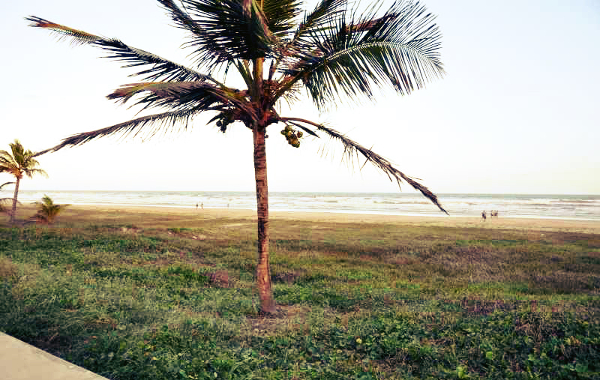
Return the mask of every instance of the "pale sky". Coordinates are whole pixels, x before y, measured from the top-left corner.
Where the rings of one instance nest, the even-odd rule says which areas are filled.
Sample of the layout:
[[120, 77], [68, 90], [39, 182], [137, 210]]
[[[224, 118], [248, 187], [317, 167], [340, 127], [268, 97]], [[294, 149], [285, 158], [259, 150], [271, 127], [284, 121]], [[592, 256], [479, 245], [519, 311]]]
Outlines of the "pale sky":
[[[422, 1], [436, 17], [443, 36], [441, 55], [447, 75], [404, 98], [385, 87], [372, 103], [365, 99], [360, 105], [345, 103], [321, 115], [307, 98], [281, 114], [326, 123], [395, 163], [399, 170], [419, 179], [435, 193], [511, 193], [600, 194], [600, 0], [514, 0], [501, 2], [478, 0], [428, 0]], [[146, 0], [23, 0], [3, 4], [0, 13], [0, 48], [4, 88], [0, 93], [0, 149], [5, 149], [17, 137], [26, 148], [36, 151], [49, 148], [72, 134], [101, 128], [134, 118], [137, 111], [108, 101], [105, 96], [123, 84], [135, 82], [117, 62], [99, 58], [105, 53], [90, 46], [72, 46], [66, 41], [58, 41], [46, 31], [28, 27], [24, 17], [33, 15], [95, 34], [118, 38], [130, 45], [190, 66], [186, 51], [179, 48], [186, 35], [174, 27], [156, 1]], [[254, 191], [251, 132], [237, 123], [225, 135], [205, 123], [213, 114], [195, 118], [192, 131], [173, 133], [144, 142], [139, 139], [106, 138], [38, 158], [50, 178], [24, 179], [21, 189], [52, 190], [147, 190]], [[340, 144], [326, 139], [304, 139], [299, 149], [292, 148], [279, 133], [281, 126], [271, 126], [267, 143], [269, 190], [279, 191], [394, 192], [399, 188], [368, 165], [362, 171], [342, 163]], [[11, 180], [8, 175], [0, 175], [0, 183]], [[406, 184], [401, 191], [411, 192]]]

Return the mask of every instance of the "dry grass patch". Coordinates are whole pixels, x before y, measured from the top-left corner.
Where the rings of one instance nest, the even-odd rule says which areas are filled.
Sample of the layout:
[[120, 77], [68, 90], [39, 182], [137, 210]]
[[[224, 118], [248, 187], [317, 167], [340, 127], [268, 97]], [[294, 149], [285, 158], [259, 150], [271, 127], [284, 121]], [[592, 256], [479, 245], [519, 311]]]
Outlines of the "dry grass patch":
[[18, 267], [14, 264], [10, 258], [4, 257], [0, 257], [0, 280], [11, 282], [16, 281], [18, 274]]

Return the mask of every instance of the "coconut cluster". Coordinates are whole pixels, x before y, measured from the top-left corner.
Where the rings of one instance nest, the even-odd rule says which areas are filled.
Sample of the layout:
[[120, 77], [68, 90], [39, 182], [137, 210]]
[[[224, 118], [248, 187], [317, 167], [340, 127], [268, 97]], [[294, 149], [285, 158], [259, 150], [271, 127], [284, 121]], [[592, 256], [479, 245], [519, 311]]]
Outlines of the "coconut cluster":
[[217, 121], [216, 124], [219, 128], [221, 132], [225, 133], [227, 129], [227, 127], [232, 121], [226, 118], [224, 118], [222, 119]]
[[303, 136], [303, 132], [301, 131], [297, 131], [292, 128], [288, 125], [281, 132], [281, 134], [285, 136], [289, 144], [297, 148], [300, 146], [300, 140]]

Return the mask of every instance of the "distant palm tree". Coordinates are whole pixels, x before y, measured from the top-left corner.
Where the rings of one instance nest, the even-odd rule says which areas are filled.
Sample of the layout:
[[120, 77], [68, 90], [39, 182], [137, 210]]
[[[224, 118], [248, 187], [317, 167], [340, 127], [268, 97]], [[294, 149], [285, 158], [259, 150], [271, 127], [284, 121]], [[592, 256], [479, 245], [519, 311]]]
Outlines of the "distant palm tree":
[[52, 199], [48, 196], [44, 195], [41, 202], [35, 202], [38, 206], [38, 212], [34, 215], [34, 219], [39, 223], [48, 224], [52, 224], [61, 211], [69, 205], [62, 205], [54, 204]]
[[36, 174], [48, 175], [44, 170], [37, 168], [39, 162], [34, 158], [35, 154], [29, 150], [25, 150], [19, 141], [15, 140], [14, 142], [9, 144], [11, 152], [0, 150], [0, 173], [5, 172], [15, 176], [15, 186], [12, 207], [10, 214], [10, 222], [14, 223], [16, 212], [18, 192], [21, 179], [25, 176], [31, 178]]
[[[402, 95], [423, 87], [430, 79], [443, 76], [443, 68], [439, 58], [440, 34], [433, 15], [417, 2], [397, 0], [385, 12], [379, 12], [384, 1], [377, 0], [374, 5], [362, 14], [348, 6], [348, 0], [321, 0], [311, 12], [304, 12], [301, 0], [158, 0], [176, 26], [186, 31], [189, 37], [184, 47], [190, 49], [194, 64], [189, 68], [128, 45], [119, 40], [101, 37], [32, 16], [28, 18], [32, 26], [48, 29], [79, 44], [90, 44], [108, 52], [108, 57], [123, 62], [125, 67], [142, 67], [136, 74], [141, 82], [122, 86], [107, 97], [125, 103], [136, 97], [135, 104], [148, 108], [168, 109], [156, 114], [144, 116], [108, 127], [71, 136], [58, 145], [39, 154], [82, 144], [97, 138], [117, 134], [145, 134], [150, 137], [162, 129], [172, 129], [179, 123], [187, 128], [193, 116], [212, 110], [216, 115], [210, 120], [224, 133], [237, 121], [249, 129], [253, 137], [258, 224], [258, 245], [257, 284], [262, 312], [270, 313], [276, 310], [272, 294], [269, 264], [269, 231], [267, 174], [265, 141], [268, 126], [279, 123], [286, 127], [281, 131], [290, 145], [298, 148], [304, 133], [317, 137], [320, 131], [343, 144], [345, 154], [350, 158], [362, 156], [398, 183], [405, 181], [428, 198], [444, 212], [435, 195], [424, 186], [398, 170], [387, 160], [326, 125], [299, 117], [286, 117], [279, 114], [281, 102], [293, 103], [304, 89], [321, 111], [342, 96], [355, 99], [362, 95], [372, 99], [372, 88], [386, 84]], [[234, 71], [245, 84], [239, 90], [225, 84], [225, 76]], [[224, 74], [222, 81], [215, 78], [218, 73]]]

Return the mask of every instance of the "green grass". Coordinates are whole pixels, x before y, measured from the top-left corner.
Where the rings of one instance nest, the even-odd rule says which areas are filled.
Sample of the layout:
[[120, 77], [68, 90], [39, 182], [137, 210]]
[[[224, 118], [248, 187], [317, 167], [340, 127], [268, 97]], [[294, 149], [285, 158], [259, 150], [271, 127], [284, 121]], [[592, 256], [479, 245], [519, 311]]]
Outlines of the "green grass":
[[187, 222], [174, 217], [161, 223], [155, 219], [106, 213], [87, 224], [66, 212], [56, 228], [0, 228], [0, 330], [112, 379], [301, 379], [512, 378], [523, 379], [600, 378], [600, 236], [591, 234], [545, 231], [543, 235], [528, 231], [391, 224], [385, 225], [272, 220], [271, 271], [279, 313], [267, 319], [258, 314], [258, 298], [253, 286], [256, 255], [256, 234], [252, 220], [208, 218]]

